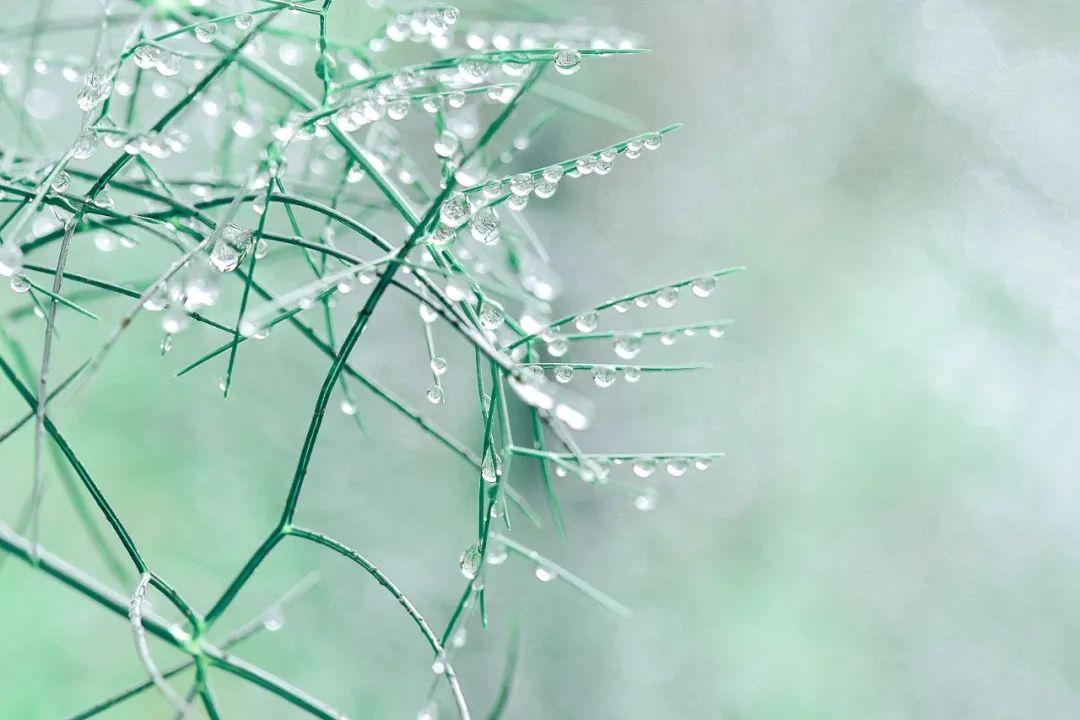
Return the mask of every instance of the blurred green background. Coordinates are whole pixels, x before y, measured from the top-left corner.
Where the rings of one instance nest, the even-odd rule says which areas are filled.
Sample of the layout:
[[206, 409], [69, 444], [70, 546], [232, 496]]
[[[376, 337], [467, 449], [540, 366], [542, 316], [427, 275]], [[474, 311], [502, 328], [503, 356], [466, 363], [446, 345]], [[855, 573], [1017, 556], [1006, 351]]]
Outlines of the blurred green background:
[[[603, 177], [565, 183], [557, 198], [529, 209], [566, 284], [556, 317], [623, 293], [735, 264], [748, 265], [706, 303], [685, 299], [676, 312], [686, 320], [736, 319], [726, 339], [690, 338], [673, 350], [651, 349], [646, 362], [686, 358], [716, 363], [707, 374], [664, 376], [596, 392], [598, 425], [581, 438], [586, 451], [725, 450], [729, 456], [707, 473], [651, 478], [661, 494], [656, 511], [640, 514], [627, 495], [565, 479], [559, 483], [569, 537], [517, 523], [515, 534], [635, 609], [633, 620], [615, 618], [560, 583], [540, 584], [520, 558], [494, 570], [488, 580], [491, 628], [473, 623], [455, 664], [479, 717], [495, 693], [511, 626], [521, 626], [522, 655], [508, 718], [1073, 718], [1080, 714], [1076, 467], [1078, 294], [1077, 193], [1080, 176], [1080, 10], [1074, 3], [938, 0], [887, 2], [686, 1], [551, 5], [550, 11], [644, 33], [652, 55], [591, 63], [564, 84], [639, 115], [647, 128], [686, 122], [658, 151]], [[90, 386], [50, 410], [155, 567], [199, 607], [208, 607], [276, 520], [327, 361], [285, 328], [240, 352], [236, 384], [226, 402], [217, 389], [218, 363], [176, 380], [173, 373], [217, 340], [193, 328], [161, 359], [156, 321], [144, 318], [126, 337]], [[328, 416], [302, 500], [299, 519], [358, 548], [396, 579], [438, 628], [444, 624], [463, 585], [456, 559], [475, 531], [475, 480], [469, 468], [360, 393], [368, 438], [338, 411]], [[324, 580], [288, 613], [283, 629], [253, 638], [239, 653], [356, 717], [413, 718], [432, 679], [429, 651], [395, 603], [357, 568], [312, 546], [286, 542], [261, 569], [222, 621], [223, 629], [241, 623], [314, 568]], [[0, 718], [62, 718], [144, 677], [126, 624], [17, 560], [0, 566]], [[354, 355], [357, 365], [420, 406], [428, 382], [414, 306], [390, 302]], [[560, 114], [519, 162], [534, 168], [621, 139], [624, 129]], [[443, 332], [449, 402], [430, 413], [479, 447], [468, 350]], [[54, 475], [50, 474], [42, 538], [52, 551], [106, 578]], [[0, 445], [0, 518], [12, 523], [30, 487], [31, 432]], [[300, 718], [288, 704], [220, 672], [212, 677], [226, 718]], [[87, 245], [73, 249], [72, 266], [115, 279], [141, 277], [162, 263], [156, 248], [103, 255]], [[102, 302], [103, 325], [65, 317], [56, 377], [72, 369], [112, 328], [122, 306]], [[340, 36], [364, 33], [372, 11], [342, 0], [330, 27]], [[148, 693], [104, 718], [169, 717], [164, 700]], [[26, 318], [6, 328], [38, 358], [42, 326]], [[465, 2], [462, 17], [513, 17], [516, 6]], [[513, 481], [542, 508], [536, 468], [521, 463]], [[25, 408], [5, 387], [0, 402], [4, 427]], [[54, 17], [87, 12], [57, 2]], [[10, 143], [16, 127], [5, 114], [0, 129]], [[2, 308], [24, 301], [4, 290]], [[54, 125], [72, 128], [73, 110]]]

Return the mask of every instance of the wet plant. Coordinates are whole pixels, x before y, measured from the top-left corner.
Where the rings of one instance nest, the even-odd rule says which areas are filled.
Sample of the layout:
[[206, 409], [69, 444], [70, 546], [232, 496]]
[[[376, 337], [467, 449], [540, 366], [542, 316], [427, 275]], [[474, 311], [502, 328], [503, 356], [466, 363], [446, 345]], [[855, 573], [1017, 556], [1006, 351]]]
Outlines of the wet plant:
[[[3, 28], [0, 69], [7, 120], [0, 162], [0, 270], [16, 297], [3, 317], [0, 371], [26, 406], [6, 409], [1, 443], [24, 428], [33, 435], [32, 475], [5, 479], [27, 485], [27, 502], [16, 518], [0, 522], [0, 548], [127, 620], [147, 679], [72, 716], [89, 718], [144, 692], [158, 692], [184, 717], [198, 704], [211, 718], [220, 716], [212, 685], [215, 672], [231, 673], [320, 718], [340, 718], [343, 712], [234, 654], [231, 648], [261, 629], [274, 630], [310, 582], [293, 589], [253, 621], [221, 635], [218, 624], [260, 566], [283, 543], [307, 542], [348, 559], [396, 601], [429, 648], [438, 682], [418, 703], [420, 718], [434, 719], [442, 702], [461, 718], [479, 716], [452, 662], [470, 622], [487, 627], [485, 578], [513, 555], [532, 565], [539, 581], [564, 583], [610, 611], [629, 617], [630, 610], [554, 559], [542, 556], [514, 536], [511, 515], [565, 532], [558, 494], [574, 479], [612, 489], [643, 512], [654, 508], [662, 489], [639, 485], [657, 473], [675, 478], [709, 469], [717, 451], [583, 451], [578, 437], [600, 418], [581, 383], [601, 389], [709, 367], [699, 363], [634, 364], [644, 345], [662, 348], [723, 338], [727, 319], [653, 325], [645, 309], [667, 310], [714, 296], [729, 268], [634, 292], [556, 318], [560, 262], [549, 254], [527, 216], [534, 203], [558, 203], [557, 190], [616, 170], [661, 148], [678, 123], [647, 131], [635, 117], [572, 91], [569, 77], [592, 64], [645, 53], [636, 35], [577, 23], [472, 20], [450, 5], [408, 6], [371, 2], [384, 19], [359, 41], [333, 39], [334, 0], [254, 0], [249, 3], [104, 1], [91, 13], [60, 21], [48, 0], [41, 0], [29, 25]], [[325, 369], [277, 521], [209, 607], [197, 607], [154, 569], [48, 409], [59, 398], [77, 402], [130, 327], [160, 326], [160, 353], [191, 351], [180, 377], [208, 366], [219, 366], [222, 395], [243, 379], [241, 355], [270, 352], [278, 333], [293, 332], [325, 358]], [[360, 552], [296, 518], [324, 421], [333, 407], [362, 424], [378, 413], [401, 414], [419, 432], [474, 469], [476, 505], [475, 541], [460, 552], [461, 588], [450, 620], [437, 629], [386, 571]], [[370, 322], [393, 294], [415, 305], [422, 334], [403, 328], [394, 341], [423, 356], [429, 370], [411, 395], [399, 395], [351, 359]], [[70, 497], [121, 588], [101, 582], [51, 553], [39, 525], [49, 461], [71, 489]], [[622, 128], [621, 140], [529, 169], [513, 170], [526, 148], [536, 151], [544, 129], [570, 113]], [[169, 260], [150, 276], [107, 281], [69, 263], [72, 246], [90, 242], [122, 273], [126, 259], [152, 243], [165, 249]], [[437, 422], [451, 372], [475, 377], [477, 448]], [[64, 376], [52, 372], [65, 323], [97, 323], [101, 341]], [[76, 29], [93, 38], [82, 54], [54, 53], [56, 35]], [[61, 113], [73, 119], [67, 143], [39, 134], [37, 123]], [[499, 718], [509, 703], [516, 653], [511, 654], [489, 717]], [[532, 510], [520, 488], [539, 474], [550, 519]], [[455, 342], [472, 348], [475, 367], [451, 367], [439, 347]], [[172, 668], [155, 661], [155, 643], [170, 644], [191, 658]], [[184, 619], [171, 623], [145, 600], [157, 591]], [[41, 334], [41, 356], [32, 359], [16, 336], [27, 331]], [[217, 335], [209, 348], [187, 339], [198, 324]], [[289, 286], [272, 291], [260, 270], [271, 263], [275, 278], [288, 277]], [[92, 307], [122, 307], [119, 322], [103, 321]], [[69, 84], [66, 95], [45, 79], [58, 71]], [[189, 688], [173, 684], [190, 667], [196, 672]], [[112, 554], [109, 533], [120, 541], [125, 557]], [[359, 410], [363, 396], [375, 398], [375, 410]]]

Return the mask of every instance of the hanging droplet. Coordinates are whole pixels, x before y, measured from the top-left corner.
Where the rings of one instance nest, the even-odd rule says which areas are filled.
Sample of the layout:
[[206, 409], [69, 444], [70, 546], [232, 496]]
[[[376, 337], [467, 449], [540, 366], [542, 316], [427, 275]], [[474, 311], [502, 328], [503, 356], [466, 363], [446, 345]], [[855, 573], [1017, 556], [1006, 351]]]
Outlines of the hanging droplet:
[[388, 103], [386, 113], [388, 118], [392, 120], [397, 121], [404, 119], [408, 114], [411, 105], [407, 99], [395, 99]]
[[466, 97], [464, 93], [460, 92], [451, 92], [446, 97], [446, 103], [449, 108], [454, 109], [460, 109], [466, 104]]
[[238, 14], [234, 19], [234, 23], [237, 28], [243, 31], [247, 31], [252, 27], [254, 19], [252, 15], [247, 13]]
[[505, 321], [505, 315], [501, 307], [491, 301], [485, 301], [479, 313], [480, 326], [486, 330], [493, 331], [497, 329], [503, 325]]
[[599, 388], [606, 388], [610, 387], [615, 383], [616, 377], [616, 372], [613, 367], [605, 365], [599, 365], [592, 370], [592, 374], [594, 382]]
[[440, 218], [444, 224], [452, 228], [457, 228], [467, 222], [472, 212], [470, 201], [463, 193], [454, 193], [441, 204], [440, 211]]
[[711, 295], [715, 290], [717, 286], [717, 278], [710, 276], [696, 279], [692, 282], [691, 287], [693, 294], [701, 298], [705, 298]]
[[632, 366], [628, 366], [623, 369], [623, 376], [626, 382], [631, 383], [636, 383], [642, 378], [642, 371], [640, 367]]
[[714, 338], [718, 339], [724, 337], [725, 333], [725, 329], [718, 326], [714, 326], [709, 329], [709, 335]]
[[469, 294], [472, 288], [464, 278], [454, 276], [447, 280], [444, 291], [448, 299], [454, 302], [462, 302]]
[[577, 317], [574, 322], [577, 329], [584, 333], [589, 333], [594, 331], [598, 327], [599, 319], [597, 312], [587, 312]]
[[451, 227], [439, 221], [432, 233], [431, 238], [431, 243], [438, 247], [444, 247], [453, 243], [456, 238], [456, 231]]
[[434, 384], [427, 389], [426, 394], [427, 400], [433, 404], [441, 404], [444, 399], [444, 392], [441, 386]]
[[547, 352], [553, 357], [562, 357], [568, 352], [569, 344], [566, 340], [560, 337], [556, 337], [556, 338], [547, 343], [545, 347]]
[[162, 355], [166, 354], [172, 350], [173, 344], [173, 338], [172, 334], [165, 334], [160, 344], [160, 350]]
[[623, 314], [629, 311], [630, 307], [627, 302], [617, 302], [612, 306], [614, 310], [618, 313]]
[[638, 334], [624, 334], [616, 336], [614, 342], [615, 352], [620, 358], [627, 359], [633, 359], [640, 353], [642, 344], [642, 336]]
[[77, 137], [72, 149], [72, 158], [80, 160], [89, 159], [96, 153], [98, 145], [98, 136], [92, 131], [84, 131]]
[[672, 346], [677, 342], [677, 336], [674, 332], [666, 331], [660, 334], [660, 341], [662, 345], [668, 346]]
[[460, 146], [460, 138], [452, 131], [447, 129], [442, 131], [436, 140], [433, 147], [435, 152], [439, 157], [446, 158], [452, 157], [458, 150]]
[[554, 64], [558, 73], [565, 75], [570, 75], [576, 73], [580, 68], [582, 60], [581, 53], [574, 49], [561, 49], [556, 54], [554, 58]]
[[558, 184], [542, 178], [535, 181], [533, 189], [534, 194], [541, 199], [548, 199], [554, 195], [558, 188]]
[[573, 367], [569, 365], [558, 365], [554, 371], [554, 378], [560, 383], [564, 384], [569, 383], [573, 380], [575, 372]]
[[647, 295], [642, 295], [634, 299], [635, 306], [641, 309], [649, 308], [652, 300], [652, 295], [645, 294]]
[[505, 563], [509, 556], [506, 546], [501, 542], [494, 540], [490, 540], [487, 550], [486, 560], [487, 564], [496, 566]]
[[198, 42], [205, 44], [213, 43], [217, 30], [217, 26], [212, 23], [201, 23], [196, 25], [194, 33]]
[[687, 472], [689, 465], [688, 460], [681, 458], [670, 458], [666, 464], [666, 470], [669, 475], [673, 477], [679, 477], [683, 475]]
[[706, 471], [710, 468], [712, 464], [712, 459], [705, 457], [694, 459], [694, 466], [696, 470], [701, 471]]
[[431, 306], [426, 303], [420, 303], [419, 308], [419, 313], [423, 322], [428, 323], [434, 322], [438, 316], [435, 310]]
[[11, 291], [18, 293], [25, 293], [30, 290], [31, 286], [27, 278], [23, 275], [15, 275], [11, 277], [9, 284]]
[[662, 141], [662, 133], [654, 132], [646, 135], [642, 142], [645, 148], [649, 150], [654, 150], [658, 148]]
[[474, 579], [478, 573], [481, 561], [481, 550], [478, 543], [473, 543], [466, 548], [462, 553], [459, 559], [459, 565], [463, 576], [470, 580]]
[[357, 408], [355, 404], [346, 399], [341, 401], [340, 406], [341, 411], [346, 415], [350, 416], [354, 416], [357, 412]]
[[447, 370], [447, 363], [446, 359], [440, 356], [437, 356], [431, 359], [430, 366], [433, 373], [438, 376], [443, 375]]
[[532, 176], [528, 173], [520, 173], [511, 177], [510, 184], [510, 190], [513, 195], [520, 196], [528, 196], [532, 191], [534, 183]]
[[635, 497], [634, 504], [636, 509], [643, 512], [647, 512], [655, 509], [657, 502], [657, 492], [650, 487]]
[[447, 670], [447, 666], [445, 654], [440, 653], [433, 662], [431, 668], [433, 673], [437, 675], [443, 675]]
[[451, 641], [451, 645], [455, 648], [459, 648], [464, 647], [467, 641], [467, 632], [466, 628], [462, 627], [456, 630], [452, 636]]
[[549, 582], [557, 577], [557, 572], [542, 565], [537, 565], [534, 571], [535, 577], [540, 581], [545, 583]]
[[11, 277], [21, 271], [23, 266], [23, 253], [20, 246], [12, 240], [8, 240], [0, 243], [0, 276], [5, 277]]
[[495, 209], [490, 206], [484, 206], [472, 218], [470, 228], [470, 235], [479, 243], [490, 246], [497, 244], [500, 238], [501, 224], [499, 217]]
[[638, 458], [633, 462], [632, 469], [634, 474], [641, 478], [646, 478], [652, 475], [655, 471], [657, 463], [653, 458]]
[[679, 289], [676, 287], [668, 287], [659, 291], [656, 296], [656, 300], [658, 307], [666, 309], [674, 307], [678, 300], [679, 294]]
[[499, 199], [504, 193], [504, 182], [499, 180], [495, 180], [487, 183], [483, 186], [482, 191], [483, 196], [489, 200]]
[[481, 476], [484, 481], [490, 484], [495, 483], [501, 473], [501, 461], [499, 457], [496, 453], [490, 453], [485, 458], [481, 466]]
[[62, 193], [66, 192], [70, 185], [70, 176], [66, 171], [61, 171], [55, 175], [50, 185], [51, 189], [57, 193]]
[[229, 222], [219, 232], [210, 256], [210, 262], [219, 272], [229, 272], [236, 269], [242, 260], [253, 247], [253, 234], [250, 229]]
[[527, 206], [529, 197], [526, 195], [514, 195], [512, 194], [507, 201], [507, 205], [514, 211], [521, 211]]

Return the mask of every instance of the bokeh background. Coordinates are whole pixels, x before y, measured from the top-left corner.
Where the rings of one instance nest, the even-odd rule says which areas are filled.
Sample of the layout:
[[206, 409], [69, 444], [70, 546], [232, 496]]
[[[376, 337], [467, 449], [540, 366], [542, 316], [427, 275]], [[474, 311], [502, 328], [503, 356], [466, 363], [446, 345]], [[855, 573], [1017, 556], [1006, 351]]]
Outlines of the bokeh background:
[[[687, 339], [678, 355], [716, 364], [705, 374], [663, 376], [594, 393], [599, 423], [581, 439], [587, 451], [721, 449], [729, 455], [707, 473], [652, 479], [661, 496], [653, 513], [638, 513], [628, 495], [570, 480], [559, 482], [568, 538], [518, 522], [516, 535], [634, 608], [632, 621], [610, 615], [561, 583], [540, 584], [517, 558], [489, 576], [490, 629], [473, 624], [455, 663], [479, 716], [495, 692], [512, 626], [521, 629], [522, 653], [508, 718], [1072, 718], [1080, 714], [1076, 454], [1080, 253], [1075, 249], [1080, 178], [1080, 6], [1069, 2], [678, 1], [545, 4], [544, 11], [644, 33], [652, 55], [590, 63], [566, 84], [641, 117], [644, 129], [684, 121], [659, 151], [603, 177], [567, 183], [554, 200], [529, 209], [566, 284], [556, 317], [624, 292], [735, 264], [748, 265], [707, 302], [682, 301], [679, 319], [736, 319], [724, 340]], [[327, 361], [285, 330], [241, 351], [235, 388], [223, 402], [214, 364], [178, 380], [172, 375], [215, 340], [194, 328], [162, 359], [156, 322], [146, 319], [131, 331], [89, 387], [51, 410], [155, 567], [202, 608], [211, 603], [277, 517]], [[360, 394], [368, 437], [337, 411], [325, 423], [299, 518], [357, 547], [394, 577], [438, 627], [445, 622], [462, 586], [456, 558], [474, 533], [475, 481], [468, 467]], [[428, 650], [395, 603], [357, 568], [312, 546], [285, 543], [241, 594], [222, 626], [240, 624], [313, 568], [323, 581], [288, 613], [282, 630], [253, 637], [240, 653], [358, 718], [413, 718], [432, 677]], [[125, 623], [13, 559], [0, 566], [0, 718], [63, 718], [144, 677]], [[416, 308], [391, 303], [354, 355], [357, 365], [421, 405], [427, 381]], [[623, 138], [621, 128], [563, 113], [538, 137], [519, 165], [533, 168]], [[56, 478], [51, 476], [42, 531], [47, 548], [106, 577]], [[435, 416], [477, 443], [468, 350], [444, 332], [449, 401]], [[31, 432], [0, 445], [0, 518], [12, 523], [30, 487]], [[218, 672], [213, 681], [226, 717], [299, 718], [290, 705]], [[162, 255], [104, 254], [76, 246], [71, 262], [114, 279], [150, 273]], [[58, 349], [60, 371], [70, 370], [111, 328], [68, 318]], [[361, 36], [375, 15], [365, 5], [339, 0], [330, 25], [339, 37]], [[105, 718], [169, 717], [165, 701], [148, 692]], [[41, 325], [4, 319], [6, 329], [37, 359]], [[521, 5], [462, 2], [464, 17], [511, 17]], [[542, 508], [536, 469], [521, 463], [513, 481]], [[25, 410], [17, 396], [0, 388], [3, 424]], [[66, 107], [40, 128], [73, 128], [78, 116]], [[32, 18], [34, 4], [6, 9], [2, 25]], [[83, 16], [88, 8], [56, 2], [52, 18]], [[10, 144], [17, 128], [5, 114], [0, 134]], [[676, 351], [654, 348], [647, 360], [668, 361]], [[101, 302], [100, 313], [115, 320], [121, 307]], [[90, 38], [67, 34], [67, 52]], [[4, 290], [2, 308], [23, 302]]]

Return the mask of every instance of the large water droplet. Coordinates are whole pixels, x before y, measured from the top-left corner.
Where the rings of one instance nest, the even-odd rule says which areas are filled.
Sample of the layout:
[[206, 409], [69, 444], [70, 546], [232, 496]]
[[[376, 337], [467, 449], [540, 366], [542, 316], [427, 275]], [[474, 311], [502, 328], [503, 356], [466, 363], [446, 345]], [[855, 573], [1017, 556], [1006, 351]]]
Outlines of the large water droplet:
[[217, 25], [210, 23], [201, 23], [196, 26], [194, 31], [196, 39], [201, 43], [206, 44], [213, 42], [217, 31]]
[[470, 217], [472, 210], [469, 199], [463, 193], [455, 193], [445, 200], [440, 208], [440, 217], [443, 223], [452, 228], [457, 228], [463, 225]]
[[566, 384], [573, 380], [575, 372], [573, 367], [569, 365], [558, 365], [555, 369], [553, 374], [556, 380], [560, 383]]
[[616, 336], [614, 342], [615, 352], [620, 358], [627, 359], [633, 359], [640, 353], [642, 344], [642, 336], [638, 334], [625, 334]]
[[580, 68], [582, 60], [581, 53], [574, 49], [561, 49], [556, 54], [554, 58], [554, 64], [558, 73], [565, 75], [570, 75], [576, 73]]
[[606, 365], [601, 365], [594, 368], [592, 372], [594, 383], [601, 388], [607, 388], [613, 385], [617, 376], [614, 368]]
[[487, 206], [482, 208], [473, 216], [470, 227], [470, 234], [477, 242], [489, 246], [498, 243], [500, 237], [501, 223], [497, 213], [494, 208]]
[[632, 469], [635, 475], [642, 478], [646, 478], [652, 475], [655, 471], [657, 463], [653, 458], [638, 458], [633, 462]]
[[462, 553], [459, 559], [459, 566], [464, 577], [471, 580], [475, 578], [479, 570], [481, 559], [481, 550], [478, 543], [473, 543], [466, 548]]
[[711, 295], [715, 290], [717, 286], [717, 279], [714, 277], [702, 277], [694, 280], [691, 285], [692, 292], [698, 297], [705, 298]]

